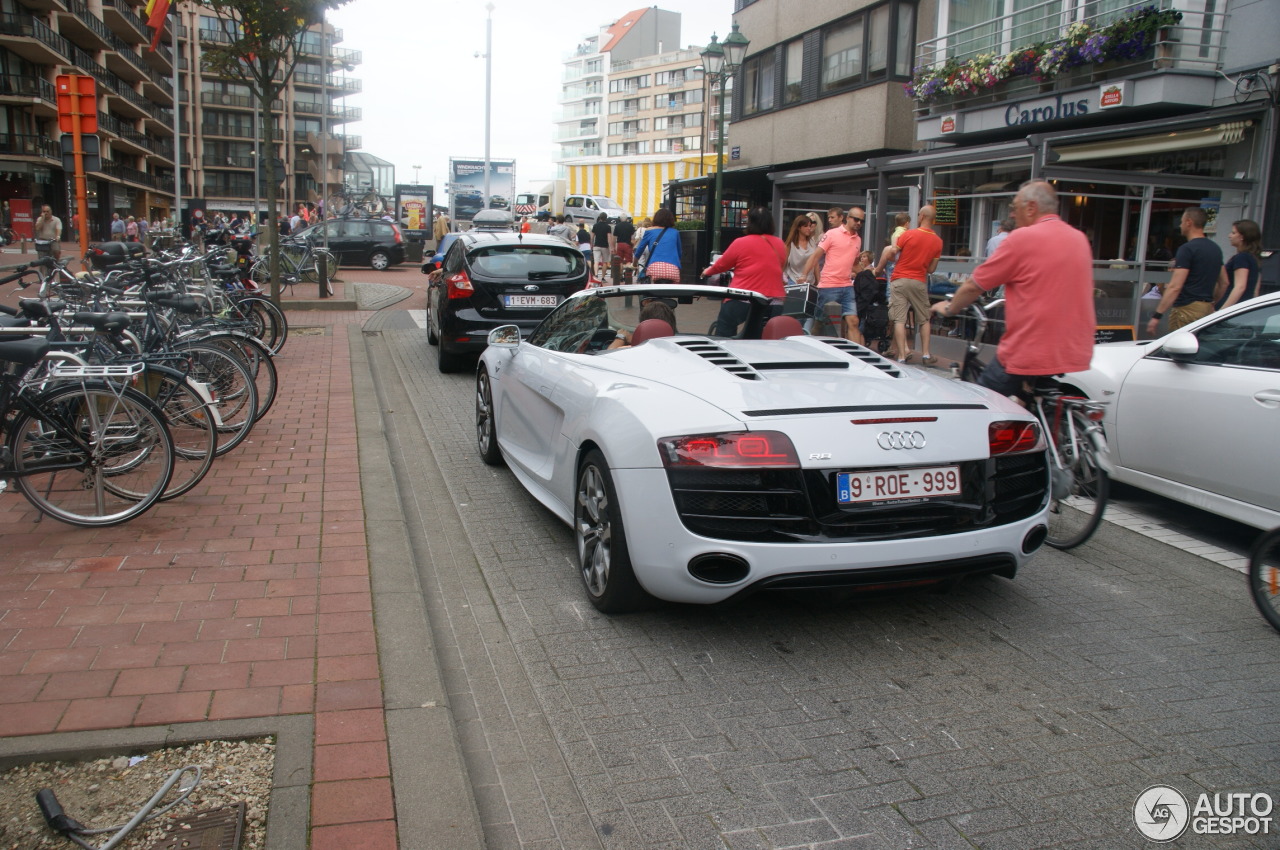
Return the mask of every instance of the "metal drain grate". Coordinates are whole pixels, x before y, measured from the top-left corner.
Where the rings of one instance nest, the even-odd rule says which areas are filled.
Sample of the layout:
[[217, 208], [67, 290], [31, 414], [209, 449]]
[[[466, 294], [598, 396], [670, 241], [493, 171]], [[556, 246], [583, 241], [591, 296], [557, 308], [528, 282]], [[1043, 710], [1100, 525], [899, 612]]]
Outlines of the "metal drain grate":
[[197, 812], [181, 819], [171, 827], [168, 835], [152, 846], [151, 850], [239, 850], [242, 840], [245, 806], [243, 801], [231, 806]]

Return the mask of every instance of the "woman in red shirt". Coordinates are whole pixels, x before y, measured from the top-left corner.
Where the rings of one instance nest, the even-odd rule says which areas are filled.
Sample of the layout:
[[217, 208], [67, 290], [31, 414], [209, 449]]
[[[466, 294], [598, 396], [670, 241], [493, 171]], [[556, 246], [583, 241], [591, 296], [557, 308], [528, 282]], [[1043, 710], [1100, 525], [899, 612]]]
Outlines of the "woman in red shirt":
[[[703, 278], [730, 270], [734, 271], [733, 288], [754, 291], [769, 297], [771, 304], [769, 318], [781, 314], [785, 297], [783, 272], [787, 256], [787, 248], [781, 239], [774, 235], [774, 218], [767, 207], [754, 207], [748, 213], [745, 235], [733, 241], [719, 258], [702, 272]], [[744, 302], [725, 301], [712, 334], [735, 337], [749, 310], [749, 306]]]

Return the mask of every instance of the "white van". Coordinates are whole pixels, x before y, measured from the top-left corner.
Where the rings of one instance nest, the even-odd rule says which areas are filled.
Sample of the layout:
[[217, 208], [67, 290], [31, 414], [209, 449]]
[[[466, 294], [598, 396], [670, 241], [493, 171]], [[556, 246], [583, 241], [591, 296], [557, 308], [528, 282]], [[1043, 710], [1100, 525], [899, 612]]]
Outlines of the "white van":
[[585, 222], [589, 225], [597, 221], [600, 214], [605, 212], [611, 225], [615, 224], [620, 218], [630, 218], [629, 213], [622, 209], [618, 202], [607, 196], [575, 194], [567, 196], [564, 205], [564, 214], [567, 219], [571, 217], [574, 222]]

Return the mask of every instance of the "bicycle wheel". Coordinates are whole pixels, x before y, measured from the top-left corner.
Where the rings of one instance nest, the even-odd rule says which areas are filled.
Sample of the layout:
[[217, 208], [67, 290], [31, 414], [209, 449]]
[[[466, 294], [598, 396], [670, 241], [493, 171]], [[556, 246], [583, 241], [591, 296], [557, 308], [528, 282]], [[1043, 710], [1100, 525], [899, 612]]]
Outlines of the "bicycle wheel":
[[1084, 543], [1094, 534], [1102, 519], [1109, 492], [1109, 478], [1099, 463], [1097, 447], [1088, 434], [1093, 424], [1079, 411], [1071, 410], [1069, 419], [1064, 416], [1058, 424], [1050, 449], [1057, 452], [1064, 468], [1060, 470], [1050, 463], [1053, 482], [1048, 521], [1049, 530], [1046, 542], [1057, 549], [1069, 549]]
[[250, 323], [250, 332], [276, 356], [289, 339], [289, 320], [284, 318], [284, 312], [267, 298], [252, 296], [238, 299], [232, 303], [235, 314]]
[[328, 275], [331, 280], [337, 266], [337, 260], [333, 254], [322, 249], [317, 249], [311, 254], [306, 263], [300, 270], [301, 277], [304, 281], [314, 283], [319, 282], [319, 267], [322, 256], [325, 260]]
[[257, 390], [257, 408], [254, 421], [261, 419], [271, 407], [276, 396], [278, 383], [278, 374], [269, 349], [257, 339], [246, 334], [235, 332], [215, 332], [198, 337], [193, 341], [200, 344], [216, 346], [239, 358], [253, 377]]
[[268, 259], [264, 257], [254, 262], [250, 269], [250, 279], [256, 284], [260, 286], [268, 286], [270, 283], [270, 271]]
[[148, 365], [143, 386], [147, 395], [162, 409], [174, 444], [175, 462], [173, 475], [160, 500], [166, 501], [186, 493], [199, 483], [208, 472], [216, 455], [218, 436], [213, 406], [181, 372], [173, 369]]
[[1253, 599], [1262, 615], [1276, 630], [1280, 632], [1280, 527], [1262, 535], [1251, 550], [1249, 570], [1249, 584]]
[[186, 343], [178, 349], [189, 355], [191, 364], [190, 375], [192, 379], [208, 385], [218, 416], [217, 428], [219, 437], [216, 455], [220, 456], [228, 452], [246, 438], [255, 420], [257, 404], [257, 393], [254, 378], [239, 357], [217, 346], [208, 346], [197, 343]]
[[8, 447], [12, 453], [16, 484], [30, 503], [43, 513], [68, 524], [86, 527], [102, 527], [118, 524], [144, 513], [162, 497], [173, 473], [175, 449], [161, 410], [142, 393], [126, 388], [77, 384], [58, 386], [31, 399], [32, 411], [20, 411], [9, 427]]

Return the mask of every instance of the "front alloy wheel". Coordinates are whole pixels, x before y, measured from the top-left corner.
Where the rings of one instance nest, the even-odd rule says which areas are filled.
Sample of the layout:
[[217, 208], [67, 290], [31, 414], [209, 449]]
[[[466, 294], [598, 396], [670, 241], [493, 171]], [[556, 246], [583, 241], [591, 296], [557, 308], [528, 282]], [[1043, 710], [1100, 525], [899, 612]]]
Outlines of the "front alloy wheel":
[[651, 598], [638, 583], [631, 567], [624, 528], [610, 472], [603, 456], [598, 450], [592, 450], [585, 457], [579, 470], [574, 510], [574, 529], [581, 577], [591, 603], [603, 613], [621, 613], [641, 609]]

